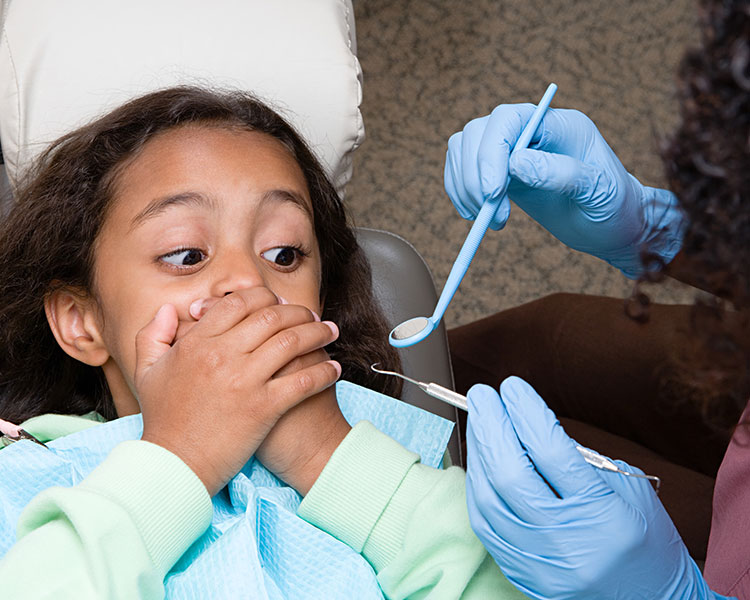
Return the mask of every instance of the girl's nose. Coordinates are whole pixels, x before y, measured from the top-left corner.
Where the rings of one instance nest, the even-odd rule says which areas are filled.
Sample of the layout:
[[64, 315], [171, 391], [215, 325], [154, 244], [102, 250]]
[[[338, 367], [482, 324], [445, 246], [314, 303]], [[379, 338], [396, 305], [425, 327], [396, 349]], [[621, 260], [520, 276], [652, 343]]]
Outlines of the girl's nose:
[[221, 258], [219, 264], [214, 263], [214, 272], [215, 278], [212, 284], [211, 296], [219, 298], [240, 289], [245, 289], [257, 286], [265, 286], [265, 281], [260, 266], [256, 261], [253, 256], [243, 252], [236, 252]]

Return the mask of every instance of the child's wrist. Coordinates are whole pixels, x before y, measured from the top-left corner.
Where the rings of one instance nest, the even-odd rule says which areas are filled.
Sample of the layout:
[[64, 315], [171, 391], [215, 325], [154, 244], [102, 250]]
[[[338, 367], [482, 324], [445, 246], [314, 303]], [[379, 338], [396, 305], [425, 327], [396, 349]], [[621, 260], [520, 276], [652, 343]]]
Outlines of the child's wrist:
[[351, 430], [351, 427], [341, 415], [332, 426], [327, 436], [322, 439], [321, 443], [309, 457], [307, 461], [296, 470], [295, 479], [295, 483], [290, 483], [302, 496], [306, 495], [317, 479], [334, 452]]
[[268, 469], [286, 483], [305, 496], [335, 450], [351, 429], [340, 411], [335, 394], [335, 388], [331, 387], [303, 401], [283, 415], [266, 437], [256, 452], [256, 458]]
[[324, 429], [319, 426], [295, 438], [294, 442], [286, 446], [282, 462], [273, 458], [263, 448], [259, 450], [258, 457], [262, 463], [283, 481], [305, 496], [315, 482], [332, 455], [351, 429], [341, 413], [337, 411], [337, 414], [332, 414]]
[[164, 448], [176, 456], [198, 477], [205, 487], [210, 496], [213, 497], [223, 486], [226, 482], [222, 481], [210, 467], [202, 457], [201, 449], [192, 447], [189, 440], [183, 438], [176, 443], [166, 437], [144, 429], [141, 439]]

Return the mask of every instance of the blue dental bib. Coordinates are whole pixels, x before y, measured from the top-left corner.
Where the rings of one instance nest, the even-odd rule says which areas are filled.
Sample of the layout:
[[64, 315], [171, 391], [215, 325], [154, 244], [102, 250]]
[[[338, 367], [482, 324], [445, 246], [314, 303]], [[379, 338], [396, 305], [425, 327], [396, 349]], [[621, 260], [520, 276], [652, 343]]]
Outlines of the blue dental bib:
[[[366, 599], [383, 597], [372, 568], [359, 554], [346, 545], [298, 517], [296, 511], [302, 499], [296, 491], [279, 480], [252, 457], [238, 475], [214, 498], [212, 523], [179, 560], [165, 579], [167, 598], [351, 598]], [[18, 442], [0, 451], [0, 557], [4, 556], [16, 539], [16, 524], [23, 509], [39, 492], [51, 486], [75, 486], [101, 463], [119, 442], [141, 438], [142, 425], [141, 415], [134, 415], [92, 427], [48, 443], [49, 450], [30, 442]], [[407, 448], [419, 454], [423, 464], [439, 468], [454, 424], [423, 410], [348, 382], [339, 382], [336, 387], [338, 401], [343, 414], [351, 425], [365, 419]]]

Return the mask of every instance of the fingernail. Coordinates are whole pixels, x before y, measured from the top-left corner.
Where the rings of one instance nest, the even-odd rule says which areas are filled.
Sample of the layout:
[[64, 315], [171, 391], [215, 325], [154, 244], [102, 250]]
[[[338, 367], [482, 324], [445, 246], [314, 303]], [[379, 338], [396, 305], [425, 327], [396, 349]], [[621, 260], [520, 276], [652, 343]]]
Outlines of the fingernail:
[[191, 304], [189, 308], [189, 315], [198, 321], [207, 307], [209, 303], [209, 299], [198, 299]]
[[339, 362], [333, 360], [329, 360], [328, 363], [330, 364], [336, 369], [337, 373], [337, 379], [341, 376], [342, 370], [342, 368]]
[[316, 322], [320, 322], [321, 321], [321, 317], [315, 311], [311, 311], [313, 315], [314, 319]]
[[199, 299], [190, 304], [189, 311], [190, 316], [197, 320], [200, 318], [200, 311], [203, 301], [202, 299]]
[[331, 330], [336, 338], [339, 334], [339, 330], [337, 326], [334, 322], [330, 321], [323, 321], [323, 324], [327, 325]]
[[[22, 428], [18, 425], [16, 425], [10, 422], [0, 419], [0, 433], [15, 438], [19, 437]], [[340, 365], [338, 369], [340, 374]], [[334, 363], [334, 361], [330, 361], [328, 362]]]
[[285, 305], [290, 303], [284, 298], [282, 296], [276, 295], [279, 302], [279, 304]]

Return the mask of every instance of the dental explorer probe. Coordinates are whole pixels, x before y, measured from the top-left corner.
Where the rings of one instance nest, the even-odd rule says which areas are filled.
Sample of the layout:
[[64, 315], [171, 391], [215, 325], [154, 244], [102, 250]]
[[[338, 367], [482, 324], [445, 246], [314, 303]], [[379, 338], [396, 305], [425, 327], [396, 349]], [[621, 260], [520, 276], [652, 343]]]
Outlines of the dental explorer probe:
[[[435, 383], [422, 382], [411, 378], [400, 373], [377, 368], [378, 363], [371, 364], [371, 370], [380, 374], [395, 376], [417, 386], [427, 394], [457, 408], [468, 412], [468, 402], [467, 397]], [[578, 451], [587, 463], [598, 469], [612, 472], [627, 476], [647, 479], [655, 483], [655, 488], [658, 495], [661, 481], [659, 477], [651, 475], [629, 472], [621, 469], [613, 461], [591, 449], [576, 445]]]
[[443, 401], [457, 408], [468, 411], [467, 397], [435, 383], [431, 383], [421, 382], [399, 373], [380, 369], [375, 366], [380, 363], [375, 363], [371, 365], [371, 370], [377, 373], [398, 377], [417, 386], [427, 394]]

